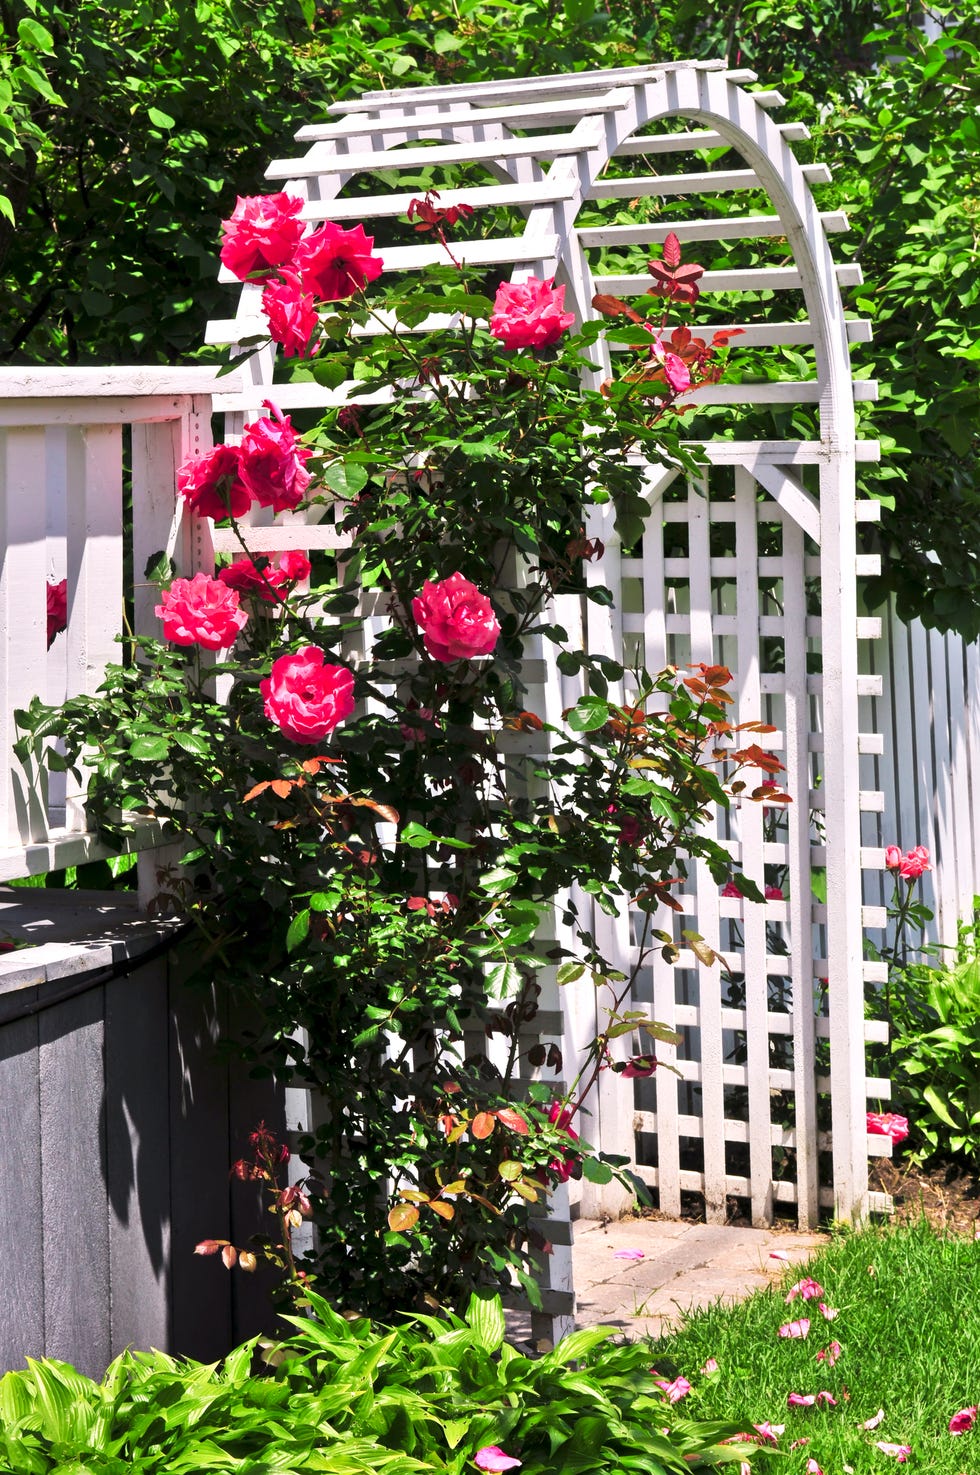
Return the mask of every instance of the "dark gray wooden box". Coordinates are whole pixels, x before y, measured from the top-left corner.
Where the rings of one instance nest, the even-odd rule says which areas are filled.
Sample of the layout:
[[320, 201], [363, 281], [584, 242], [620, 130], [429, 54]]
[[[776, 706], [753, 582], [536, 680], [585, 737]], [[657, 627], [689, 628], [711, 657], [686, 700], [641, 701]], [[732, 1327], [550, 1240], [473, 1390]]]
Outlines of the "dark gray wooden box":
[[217, 1048], [228, 1033], [228, 1004], [214, 990], [182, 983], [193, 956], [190, 938], [164, 953], [168, 925], [142, 920], [124, 896], [0, 889], [0, 935], [38, 937], [40, 946], [0, 955], [0, 1371], [23, 1366], [25, 1355], [61, 1357], [94, 1377], [124, 1348], [157, 1348], [212, 1361], [255, 1332], [275, 1330], [267, 1273], [226, 1272], [219, 1258], [194, 1256], [194, 1245], [205, 1237], [242, 1241], [272, 1224], [254, 1187], [229, 1180], [230, 1163], [246, 1153], [248, 1133], [261, 1118], [281, 1134], [284, 1128], [282, 1097], [271, 1082], [254, 1082], [241, 1062]]

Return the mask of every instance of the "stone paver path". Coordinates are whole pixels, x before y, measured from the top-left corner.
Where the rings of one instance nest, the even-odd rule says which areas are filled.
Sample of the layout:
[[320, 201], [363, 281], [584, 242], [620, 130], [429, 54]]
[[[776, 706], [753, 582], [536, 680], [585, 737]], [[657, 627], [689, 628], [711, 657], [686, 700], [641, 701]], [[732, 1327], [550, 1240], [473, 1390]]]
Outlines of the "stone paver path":
[[[577, 1221], [574, 1230], [573, 1264], [577, 1296], [577, 1325], [608, 1325], [631, 1337], [658, 1336], [676, 1326], [687, 1310], [719, 1301], [735, 1302], [768, 1284], [786, 1269], [784, 1261], [770, 1259], [771, 1251], [783, 1252], [794, 1263], [804, 1264], [815, 1250], [827, 1242], [827, 1235], [697, 1224], [680, 1221], [642, 1219], [601, 1224], [597, 1221]], [[615, 1250], [642, 1250], [643, 1259], [615, 1258]]]

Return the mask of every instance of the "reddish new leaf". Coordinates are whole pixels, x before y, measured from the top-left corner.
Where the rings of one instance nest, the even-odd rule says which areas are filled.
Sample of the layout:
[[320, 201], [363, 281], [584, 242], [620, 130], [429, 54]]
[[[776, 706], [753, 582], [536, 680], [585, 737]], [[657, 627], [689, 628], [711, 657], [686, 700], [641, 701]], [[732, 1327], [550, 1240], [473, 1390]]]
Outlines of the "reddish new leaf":
[[529, 1128], [523, 1117], [515, 1110], [509, 1107], [505, 1107], [498, 1110], [496, 1114], [498, 1120], [505, 1126], [522, 1136], [529, 1135]]
[[473, 1119], [470, 1126], [470, 1130], [473, 1137], [479, 1140], [487, 1138], [492, 1134], [495, 1128], [495, 1118], [490, 1112], [479, 1112]]
[[680, 265], [682, 256], [680, 244], [677, 236], [672, 230], [667, 236], [663, 244], [662, 257], [664, 264], [669, 267], [674, 268]]

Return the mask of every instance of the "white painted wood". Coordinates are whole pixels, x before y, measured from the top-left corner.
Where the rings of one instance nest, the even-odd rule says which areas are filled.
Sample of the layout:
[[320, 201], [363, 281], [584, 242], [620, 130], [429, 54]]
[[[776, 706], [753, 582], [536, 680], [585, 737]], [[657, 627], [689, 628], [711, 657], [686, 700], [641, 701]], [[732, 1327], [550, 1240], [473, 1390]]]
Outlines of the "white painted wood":
[[34, 695], [43, 695], [46, 660], [46, 617], [45, 610], [47, 567], [45, 489], [45, 436], [42, 428], [8, 429], [0, 438], [0, 536], [3, 550], [0, 568], [0, 745], [5, 756], [0, 783], [0, 845], [11, 848], [47, 838], [47, 798], [44, 772], [31, 762], [24, 766], [10, 756], [12, 747], [19, 736], [13, 712], [27, 706]]
[[[796, 267], [766, 267], [723, 271], [705, 271], [698, 283], [702, 296], [716, 293], [796, 290], [803, 286], [803, 278]], [[638, 295], [647, 293], [651, 280], [648, 273], [596, 276], [595, 283], [596, 291], [626, 295]], [[838, 286], [861, 286], [863, 277], [860, 266], [849, 263], [834, 268]]]
[[[743, 907], [746, 1047], [747, 1051], [749, 1171], [752, 1222], [757, 1228], [771, 1224], [773, 1216], [770, 1089], [769, 1084], [769, 1040], [767, 907], [748, 904]], [[756, 481], [743, 469], [735, 472], [736, 521], [738, 718], [739, 722], [764, 720], [759, 677], [761, 664], [759, 606]], [[745, 799], [739, 806], [738, 819], [742, 871], [763, 890], [765, 886], [763, 826], [766, 812], [762, 806]]]
[[[577, 231], [578, 239], [586, 247], [608, 247], [662, 243], [669, 234], [674, 234], [680, 242], [738, 239], [756, 239], [778, 237], [784, 235], [784, 226], [778, 215], [735, 216], [718, 219], [699, 219], [687, 221], [657, 222], [582, 228]], [[846, 215], [841, 211], [819, 212], [824, 231], [845, 233], [849, 227]]]
[[[640, 176], [625, 178], [604, 178], [596, 182], [585, 196], [590, 200], [629, 199], [636, 197], [687, 195], [693, 194], [709, 196], [713, 194], [744, 190], [756, 190], [766, 187], [753, 169], [723, 171], [719, 170], [689, 174]], [[824, 184], [831, 182], [831, 175], [825, 164], [800, 165], [801, 172], [809, 184]]]
[[511, 128], [532, 128], [567, 119], [576, 121], [584, 115], [594, 116], [622, 110], [629, 102], [629, 93], [621, 87], [586, 99], [578, 98], [566, 101], [528, 102], [517, 101], [506, 105], [476, 108], [468, 103], [443, 111], [421, 105], [370, 121], [355, 113], [335, 122], [301, 126], [294, 135], [297, 142], [310, 142], [353, 135], [370, 136], [389, 132], [401, 122], [410, 127], [454, 130], [459, 126], [481, 126], [491, 122], [500, 122]]
[[[713, 130], [699, 130], [686, 132], [649, 135], [628, 140], [614, 150], [616, 156], [643, 155], [654, 155], [659, 153], [696, 151], [730, 147], [728, 141], [719, 133]], [[787, 142], [805, 141], [811, 136], [806, 124], [790, 122], [776, 125]]]
[[[476, 210], [519, 207], [575, 198], [578, 185], [573, 178], [547, 178], [513, 184], [481, 185], [468, 188], [439, 190], [439, 208], [447, 208], [461, 204], [470, 204]], [[338, 223], [350, 221], [356, 222], [405, 216], [412, 200], [420, 196], [416, 190], [377, 195], [310, 201], [304, 205], [300, 218], [313, 224], [326, 220]], [[229, 273], [222, 271], [219, 280], [234, 280]]]
[[[71, 602], [66, 640], [67, 656], [67, 696], [95, 695], [110, 663], [121, 664], [123, 653], [117, 639], [122, 631], [124, 590], [123, 579], [122, 428], [118, 425], [73, 428], [69, 436], [67, 466], [67, 573]], [[83, 803], [88, 774], [78, 783], [69, 773], [66, 784], [66, 825], [70, 830], [82, 831], [88, 828]]]
[[339, 154], [331, 146], [331, 139], [315, 143], [305, 157], [274, 160], [265, 171], [265, 178], [272, 180], [291, 180], [331, 173], [336, 165], [349, 175], [354, 173], [425, 168], [437, 165], [517, 158], [523, 156], [549, 160], [595, 146], [599, 140], [599, 130], [594, 121], [586, 117], [569, 132], [489, 141], [485, 143], [438, 144], [428, 147], [365, 150], [357, 153]]
[[820, 509], [818, 504], [802, 483], [789, 469], [760, 461], [748, 467], [754, 478], [803, 529], [806, 534], [817, 544], [821, 542]]

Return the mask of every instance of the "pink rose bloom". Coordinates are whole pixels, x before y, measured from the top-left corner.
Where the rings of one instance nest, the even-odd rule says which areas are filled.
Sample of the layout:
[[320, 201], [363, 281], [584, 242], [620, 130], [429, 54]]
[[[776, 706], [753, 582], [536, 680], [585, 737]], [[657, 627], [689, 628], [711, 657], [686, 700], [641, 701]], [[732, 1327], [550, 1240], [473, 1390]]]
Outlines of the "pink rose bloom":
[[890, 870], [896, 870], [900, 867], [902, 859], [902, 853], [900, 847], [893, 845], [889, 845], [885, 851], [885, 867]]
[[767, 885], [764, 892], [766, 900], [784, 900], [784, 894], [781, 888], [773, 885]]
[[241, 518], [251, 506], [251, 496], [241, 480], [239, 450], [235, 447], [219, 444], [205, 455], [188, 460], [177, 470], [177, 489], [192, 512], [219, 521], [230, 516]]
[[361, 224], [348, 231], [333, 222], [324, 222], [317, 230], [303, 240], [295, 253], [293, 265], [300, 274], [303, 287], [321, 301], [334, 301], [346, 299], [381, 275], [383, 265], [381, 257], [372, 255], [373, 238], [366, 235]]
[[883, 1135], [889, 1137], [894, 1144], [898, 1144], [908, 1136], [909, 1126], [907, 1118], [895, 1113], [880, 1113], [868, 1112], [866, 1119], [866, 1129], [869, 1135]]
[[[548, 1120], [557, 1127], [558, 1131], [575, 1141], [579, 1140], [578, 1133], [571, 1127], [572, 1115], [571, 1111], [563, 1107], [560, 1101], [553, 1101], [550, 1106]], [[571, 1148], [564, 1150], [564, 1157], [552, 1159], [548, 1166], [550, 1171], [557, 1176], [560, 1182], [567, 1182], [580, 1158]]]
[[692, 1389], [691, 1383], [684, 1377], [680, 1375], [670, 1382], [663, 1379], [655, 1379], [656, 1386], [658, 1386], [672, 1404], [676, 1403], [688, 1395]]
[[541, 348], [554, 344], [574, 322], [574, 314], [564, 311], [564, 287], [554, 288], [554, 278], [542, 281], [532, 277], [522, 284], [502, 283], [498, 288], [490, 321], [490, 331], [508, 349]]
[[895, 1458], [898, 1463], [906, 1463], [910, 1454], [912, 1453], [912, 1447], [884, 1441], [877, 1441], [875, 1447], [885, 1454], [889, 1455]]
[[270, 336], [283, 348], [285, 356], [313, 357], [320, 345], [309, 348], [311, 338], [320, 323], [312, 293], [303, 293], [298, 275], [291, 271], [283, 271], [281, 280], [270, 282], [262, 292], [262, 310], [267, 318]]
[[244, 557], [219, 570], [217, 577], [225, 584], [243, 594], [257, 597], [268, 603], [281, 602], [283, 597], [279, 590], [307, 578], [311, 571], [311, 565], [303, 553], [297, 550], [288, 550], [281, 555], [276, 566], [272, 562], [269, 554], [257, 554], [256, 559], [270, 559], [261, 572], [252, 558]]
[[353, 712], [353, 673], [345, 667], [325, 664], [323, 652], [317, 647], [306, 647], [300, 651], [279, 657], [272, 665], [270, 676], [260, 683], [265, 715], [278, 726], [286, 738], [297, 743], [314, 742], [326, 736]]
[[900, 876], [908, 880], [918, 880], [924, 872], [932, 869], [928, 848], [917, 846], [903, 857], [899, 867]]
[[655, 341], [652, 351], [655, 359], [663, 366], [665, 377], [670, 387], [677, 393], [682, 393], [691, 387], [691, 377], [688, 367], [677, 354], [667, 350], [659, 336]]
[[949, 1433], [955, 1435], [961, 1435], [968, 1432], [973, 1428], [978, 1412], [978, 1406], [969, 1406], [959, 1411], [950, 1419], [948, 1427]]
[[163, 622], [164, 638], [171, 643], [183, 646], [199, 645], [211, 651], [230, 647], [248, 620], [247, 613], [241, 609], [239, 594], [218, 579], [212, 579], [202, 572], [190, 579], [176, 578], [161, 597], [162, 603], [153, 611]]
[[795, 1284], [786, 1295], [785, 1302], [789, 1305], [798, 1295], [804, 1300], [818, 1299], [824, 1295], [824, 1290], [813, 1278], [806, 1277]]
[[507, 1455], [499, 1446], [490, 1446], [479, 1449], [474, 1457], [474, 1462], [480, 1470], [490, 1472], [503, 1472], [520, 1466], [522, 1461]]
[[266, 196], [239, 197], [231, 217], [222, 223], [223, 239], [220, 255], [222, 263], [241, 281], [257, 275], [268, 276], [273, 269], [290, 261], [303, 233], [303, 223], [299, 218], [303, 201], [284, 192]]
[[741, 894], [733, 881], [727, 881], [719, 894], [723, 897], [737, 899], [741, 899]]
[[489, 599], [458, 572], [446, 579], [435, 583], [425, 581], [421, 595], [412, 600], [412, 615], [422, 632], [426, 650], [435, 660], [446, 663], [491, 654], [500, 635], [500, 629]]
[[46, 582], [47, 647], [50, 648], [56, 636], [67, 628], [67, 578], [56, 583]]
[[251, 496], [263, 507], [272, 507], [275, 513], [294, 509], [301, 501], [312, 478], [304, 465], [314, 453], [300, 444], [290, 421], [270, 400], [263, 403], [273, 415], [254, 421], [246, 427], [240, 448], [240, 478]]

